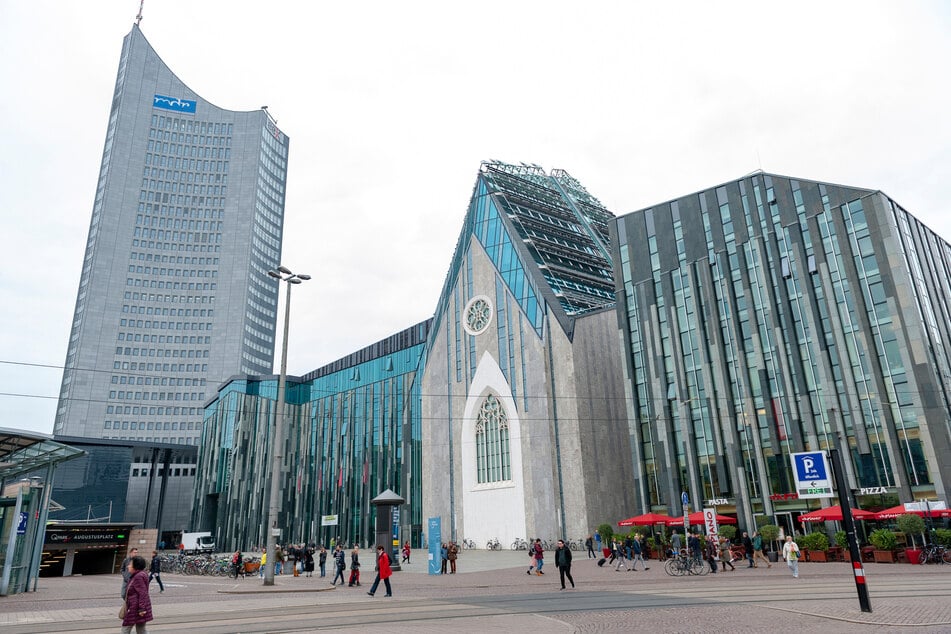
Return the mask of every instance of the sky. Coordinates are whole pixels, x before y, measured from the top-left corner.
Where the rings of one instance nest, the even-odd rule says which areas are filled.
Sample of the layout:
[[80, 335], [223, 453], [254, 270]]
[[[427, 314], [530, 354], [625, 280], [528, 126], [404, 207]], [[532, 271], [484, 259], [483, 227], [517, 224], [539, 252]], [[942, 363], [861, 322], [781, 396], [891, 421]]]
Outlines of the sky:
[[[433, 315], [481, 161], [493, 159], [565, 169], [618, 216], [744, 176], [755, 170], [882, 190], [942, 236], [951, 241], [951, 81], [951, 3], [936, 1], [691, 2], [483, 0], [479, 2], [338, 2], [146, 0], [140, 28], [167, 65], [201, 97], [225, 109], [254, 110], [266, 105], [290, 140], [283, 265], [314, 277], [293, 292], [288, 373], [302, 375]], [[51, 433], [121, 45], [139, 9], [137, 0], [0, 2], [0, 227], [0, 426]]]

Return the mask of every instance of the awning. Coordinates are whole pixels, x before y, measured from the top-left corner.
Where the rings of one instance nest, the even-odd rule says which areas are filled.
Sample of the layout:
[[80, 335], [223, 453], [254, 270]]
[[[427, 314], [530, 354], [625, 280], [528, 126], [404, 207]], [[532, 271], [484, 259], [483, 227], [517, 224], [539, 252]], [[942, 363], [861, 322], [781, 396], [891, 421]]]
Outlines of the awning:
[[674, 519], [668, 515], [650, 512], [619, 521], [617, 525], [622, 527], [639, 525], [640, 526], [647, 526], [657, 524], [666, 524], [669, 520]]
[[[799, 522], [841, 521], [843, 517], [841, 505], [835, 505], [807, 513], [799, 517]], [[877, 518], [875, 513], [856, 508], [851, 509], [853, 518], [857, 520], [873, 520]]]

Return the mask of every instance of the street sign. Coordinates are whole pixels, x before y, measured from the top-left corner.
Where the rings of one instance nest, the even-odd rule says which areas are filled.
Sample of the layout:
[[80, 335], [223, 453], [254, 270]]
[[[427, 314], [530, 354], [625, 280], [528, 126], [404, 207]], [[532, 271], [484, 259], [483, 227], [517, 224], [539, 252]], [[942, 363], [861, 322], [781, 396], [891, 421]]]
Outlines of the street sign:
[[16, 533], [23, 536], [26, 532], [27, 523], [28, 519], [28, 512], [20, 512], [17, 525]]
[[831, 470], [829, 466], [827, 454], [823, 451], [794, 453], [791, 456], [796, 491], [800, 499], [830, 498], [834, 496], [833, 492]]
[[682, 504], [686, 506], [687, 505], [689, 505], [689, 500], [688, 495], [686, 491], [682, 491]]
[[716, 518], [716, 512], [715, 508], [704, 508], [702, 512], [706, 529], [706, 534], [710, 537], [716, 537], [718, 533], [718, 528]]

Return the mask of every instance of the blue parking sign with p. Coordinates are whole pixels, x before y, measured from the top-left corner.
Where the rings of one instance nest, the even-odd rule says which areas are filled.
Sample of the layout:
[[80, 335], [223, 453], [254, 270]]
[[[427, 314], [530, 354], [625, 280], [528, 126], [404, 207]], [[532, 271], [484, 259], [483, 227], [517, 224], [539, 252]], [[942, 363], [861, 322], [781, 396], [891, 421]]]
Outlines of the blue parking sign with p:
[[798, 479], [801, 481], [814, 480], [828, 480], [828, 475], [826, 471], [824, 456], [821, 452], [815, 452], [795, 455], [795, 459]]

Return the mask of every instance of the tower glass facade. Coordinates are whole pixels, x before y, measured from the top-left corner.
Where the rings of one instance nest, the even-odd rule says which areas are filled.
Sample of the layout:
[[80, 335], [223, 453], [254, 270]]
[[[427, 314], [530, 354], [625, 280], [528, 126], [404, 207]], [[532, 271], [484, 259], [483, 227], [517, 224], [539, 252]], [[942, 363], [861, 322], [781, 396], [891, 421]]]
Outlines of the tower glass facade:
[[931, 497], [947, 499], [951, 459], [951, 358], [947, 352], [951, 337], [951, 247], [882, 192], [757, 173], [745, 178], [627, 215], [616, 220], [615, 257], [620, 318], [633, 399], [631, 427], [635, 445], [637, 491], [642, 505], [677, 512], [681, 492], [739, 515], [751, 526], [755, 515], [773, 516], [790, 530], [808, 502], [795, 498], [790, 453], [838, 448], [844, 453], [848, 481], [864, 508]]
[[289, 140], [263, 110], [241, 112], [222, 109], [199, 97], [163, 63], [136, 25], [124, 40], [108, 124], [54, 427], [55, 434], [195, 444], [201, 433], [202, 405], [221, 381], [237, 373], [267, 374], [272, 371], [278, 283], [265, 274], [280, 263]]

